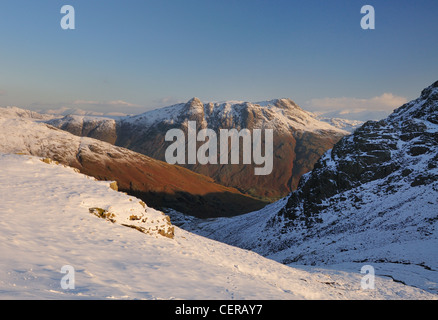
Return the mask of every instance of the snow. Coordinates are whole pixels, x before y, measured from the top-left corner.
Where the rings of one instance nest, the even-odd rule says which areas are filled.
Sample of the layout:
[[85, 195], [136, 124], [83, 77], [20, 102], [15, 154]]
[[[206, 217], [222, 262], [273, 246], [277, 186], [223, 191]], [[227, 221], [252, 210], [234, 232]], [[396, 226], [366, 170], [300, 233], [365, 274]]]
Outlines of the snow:
[[103, 118], [118, 119], [123, 117], [130, 116], [128, 114], [121, 112], [98, 112], [89, 110], [85, 110], [78, 108], [61, 107], [57, 109], [48, 109], [38, 110], [37, 112], [43, 116], [51, 118], [59, 118], [72, 115], [82, 116], [103, 117]]
[[[427, 153], [419, 157], [409, 156], [406, 151], [415, 139], [410, 142], [400, 142], [398, 151], [404, 158], [401, 168], [411, 171], [412, 177], [400, 177], [397, 171], [385, 178], [372, 181], [338, 194], [328, 199], [322, 204], [326, 207], [319, 216], [322, 221], [309, 228], [297, 220], [292, 227], [287, 227], [287, 222], [278, 212], [287, 205], [287, 197], [259, 211], [236, 217], [207, 220], [195, 220], [185, 221], [180, 218], [179, 222], [182, 227], [198, 234], [257, 252], [269, 258], [294, 266], [298, 263], [309, 265], [316, 265], [338, 269], [339, 264], [349, 270], [365, 263], [373, 264], [379, 274], [428, 291], [438, 295], [438, 247], [437, 208], [438, 181], [423, 185], [411, 186], [414, 177], [422, 173], [436, 153]], [[325, 170], [336, 171], [336, 162], [331, 159], [332, 152], [328, 151], [323, 157]], [[437, 174], [438, 168], [428, 168], [428, 174]], [[309, 173], [301, 179], [306, 180]], [[391, 192], [386, 191], [390, 185]]]
[[326, 122], [335, 127], [352, 133], [353, 132], [359, 127], [364, 124], [364, 121], [354, 120], [345, 119], [341, 118], [330, 118], [318, 116], [315, 116], [315, 118], [321, 121]]
[[116, 131], [116, 120], [107, 117], [95, 116], [85, 116], [73, 115], [69, 115], [59, 119], [55, 119], [45, 122], [58, 128], [63, 128], [63, 126], [68, 125], [73, 126], [79, 129], [79, 132], [82, 132], [85, 124], [92, 127], [94, 131], [99, 131], [105, 133], [111, 133]]
[[[212, 219], [207, 221], [194, 219], [188, 221], [176, 220], [175, 213], [169, 213], [173, 220], [183, 228], [207, 237], [256, 252], [271, 259], [284, 263], [295, 268], [302, 264], [306, 264], [305, 270], [313, 270], [312, 264], [321, 268], [348, 271], [359, 270], [364, 264], [371, 264], [376, 270], [376, 274], [400, 281], [406, 285], [424, 289], [438, 296], [438, 232], [430, 222], [436, 221], [437, 195], [437, 186], [420, 186], [413, 188], [405, 188], [394, 194], [380, 196], [376, 181], [342, 194], [346, 200], [326, 211], [321, 216], [323, 222], [308, 229], [298, 226], [283, 233], [280, 228], [285, 222], [276, 214], [286, 205], [287, 197], [259, 211], [236, 217]], [[364, 194], [363, 202], [367, 203], [357, 210], [351, 200], [353, 194]]]
[[[245, 110], [258, 116], [254, 120], [254, 128], [274, 129], [279, 132], [283, 131], [287, 133], [290, 129], [301, 131], [314, 132], [327, 131], [336, 132], [343, 135], [349, 134], [349, 132], [324, 121], [318, 120], [315, 114], [305, 111], [298, 107], [292, 100], [286, 99], [278, 99], [253, 103], [249, 102], [233, 101], [203, 103], [198, 99], [194, 98], [186, 104], [183, 103], [146, 112], [140, 115], [125, 118], [122, 120], [124, 123], [140, 125], [143, 127], [155, 125], [161, 122], [174, 123], [191, 115], [199, 114], [204, 116], [203, 120], [206, 126], [213, 129], [217, 126], [216, 122], [221, 121], [228, 120], [229, 125], [234, 128], [242, 128], [246, 125], [243, 123], [242, 110]], [[192, 105], [189, 111], [185, 108], [188, 104]], [[280, 108], [278, 102], [282, 105]]]
[[55, 122], [59, 122], [59, 126], [60, 125], [70, 122], [68, 123], [74, 123], [81, 124], [85, 122], [97, 123], [106, 122], [111, 123], [115, 123], [115, 120], [111, 118], [103, 116], [92, 116], [72, 115], [68, 115], [60, 119], [56, 119], [52, 121]]
[[[0, 152], [6, 153], [35, 155], [61, 161], [69, 164], [76, 163], [78, 154], [87, 155], [91, 158], [92, 156], [96, 162], [101, 162], [110, 161], [111, 157], [125, 157], [129, 159], [132, 156], [137, 155], [132, 151], [114, 146], [108, 143], [86, 137], [79, 137], [51, 126], [45, 123], [41, 123], [24, 118], [3, 118], [0, 113]], [[94, 149], [102, 151], [100, 152], [93, 152]], [[143, 161], [148, 161], [146, 157]]]
[[[372, 264], [378, 275], [406, 285], [420, 288], [438, 296], [438, 185], [437, 148], [436, 139], [438, 128], [436, 115], [438, 96], [438, 82], [423, 91], [422, 97], [401, 107], [385, 120], [364, 126], [353, 134], [345, 137], [333, 150], [329, 150], [321, 157], [319, 165], [311, 172], [303, 175], [299, 189], [291, 195], [256, 212], [236, 217], [205, 220], [185, 219], [175, 212], [169, 212], [173, 220], [183, 228], [194, 233], [259, 253], [264, 256], [296, 268], [301, 264], [307, 265], [302, 269], [315, 271], [314, 267], [338, 271], [352, 272], [365, 264]], [[300, 192], [314, 194], [320, 190], [306, 190], [306, 183], [311, 177], [318, 178], [321, 171], [336, 187], [336, 180], [329, 178], [346, 173], [341, 170], [342, 162], [359, 161], [367, 157], [373, 159], [373, 152], [382, 150], [373, 146], [385, 147], [381, 149], [391, 154], [388, 158], [366, 168], [369, 172], [379, 166], [394, 166], [387, 174], [373, 180], [356, 180], [347, 190], [339, 188], [335, 194], [322, 200], [315, 220], [306, 219], [303, 208], [312, 198], [300, 199]], [[400, 138], [406, 131], [417, 134], [409, 139]], [[416, 153], [410, 151], [416, 147], [424, 147], [424, 151]], [[365, 148], [361, 149], [360, 140], [366, 140]], [[404, 126], [411, 126], [410, 130], [403, 131]], [[281, 210], [286, 207], [290, 208], [288, 213]], [[362, 133], [371, 128], [372, 132]], [[372, 151], [365, 151], [368, 146]], [[292, 205], [287, 205], [290, 198]]]
[[[151, 224], [149, 234], [121, 225], [132, 221], [126, 219], [133, 214], [140, 215], [159, 226], [164, 223], [165, 216], [160, 212], [142, 205], [138, 199], [111, 189], [109, 182], [101, 182], [78, 173], [73, 169], [52, 163], [45, 163], [39, 158], [20, 155], [0, 154], [0, 253], [0, 299], [276, 299], [435, 299], [436, 296], [419, 289], [404, 285], [383, 277], [376, 277], [376, 290], [363, 290], [359, 287], [362, 276], [358, 270], [350, 271], [305, 267], [290, 267], [265, 258], [257, 254], [196, 235], [176, 227], [174, 238], [166, 237], [155, 231]], [[60, 282], [63, 276], [60, 269], [67, 264], [75, 269], [75, 289], [62, 289]], [[99, 218], [90, 212], [91, 207], [98, 207], [113, 212], [115, 222]]]
[[185, 105], [186, 104], [183, 103], [170, 106], [152, 110], [138, 115], [124, 118], [121, 120], [125, 123], [134, 124], [142, 123], [143, 124], [151, 125], [155, 123], [163, 121], [167, 121], [171, 122], [177, 120], [177, 116], [182, 110]]
[[45, 121], [50, 120], [56, 118], [56, 116], [54, 115], [42, 114], [32, 111], [23, 109], [13, 106], [9, 106], [7, 107], [0, 107], [0, 117], [9, 118], [26, 118], [36, 120]]
[[[301, 241], [307, 230], [299, 228], [287, 234], [280, 233], [283, 222], [277, 213], [286, 203], [287, 197], [259, 211], [238, 217], [199, 221], [170, 211], [171, 221], [161, 212], [148, 207], [137, 198], [112, 190], [109, 182], [101, 182], [48, 160], [13, 153], [38, 154], [49, 157], [53, 154], [74, 160], [78, 152], [87, 152], [90, 145], [117, 152], [117, 148], [93, 139], [76, 137], [43, 123], [39, 117], [16, 109], [0, 109], [0, 152], [9, 153], [0, 155], [0, 299], [437, 299], [438, 286], [437, 231], [430, 232], [430, 221], [436, 221], [436, 185], [419, 187], [402, 189], [399, 193], [384, 199], [379, 197], [379, 180], [342, 194], [349, 200], [341, 203], [341, 220], [334, 211], [323, 212], [323, 224], [312, 232], [320, 236]], [[312, 128], [312, 120], [293, 106], [286, 112], [270, 103], [259, 105], [244, 103], [254, 111], [260, 111], [267, 120], [271, 111], [275, 113], [274, 123]], [[130, 121], [177, 121], [184, 103], [125, 120]], [[363, 275], [359, 272], [366, 263], [376, 267], [376, 290], [363, 290], [360, 286]], [[60, 282], [63, 276], [60, 268], [69, 264], [75, 269], [76, 289], [62, 289]], [[224, 103], [215, 106], [211, 118], [219, 111], [227, 113], [223, 116], [238, 119], [243, 104]], [[355, 215], [354, 204], [350, 199], [353, 193], [362, 193], [369, 201], [361, 218]], [[335, 171], [336, 162], [328, 151], [326, 161]], [[411, 166], [414, 171], [425, 166], [412, 160]], [[97, 120], [101, 118], [77, 117], [79, 122]], [[303, 265], [289, 261], [301, 254]], [[428, 132], [436, 132], [436, 125], [427, 122]], [[422, 210], [422, 220], [411, 214]], [[279, 244], [285, 246], [279, 250], [270, 250]], [[400, 225], [405, 227], [394, 239]], [[415, 237], [419, 230], [427, 236]], [[400, 204], [400, 197], [410, 200]], [[391, 220], [381, 219], [382, 213]], [[322, 127], [316, 123], [314, 128], [318, 130]], [[404, 143], [399, 143], [399, 149], [404, 148]], [[326, 263], [311, 266], [322, 261]]]

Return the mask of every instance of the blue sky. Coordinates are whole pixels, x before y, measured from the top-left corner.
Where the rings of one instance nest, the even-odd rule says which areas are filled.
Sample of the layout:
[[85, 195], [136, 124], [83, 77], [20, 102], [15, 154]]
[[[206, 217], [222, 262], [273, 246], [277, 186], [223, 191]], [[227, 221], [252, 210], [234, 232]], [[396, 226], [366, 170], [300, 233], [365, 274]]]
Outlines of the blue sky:
[[[195, 96], [204, 101], [240, 100], [257, 101], [278, 98], [291, 98], [305, 109], [366, 108], [368, 101], [370, 109], [391, 108], [401, 102], [416, 98], [422, 89], [438, 79], [438, 2], [434, 0], [371, 1], [367, 0], [309, 0], [305, 1], [283, 0], [124, 0], [5, 0], [0, 2], [0, 106], [15, 105], [32, 109], [53, 109], [63, 107], [76, 107], [104, 112], [140, 113], [146, 110], [190, 99]], [[364, 30], [360, 29], [361, 7], [366, 4], [374, 5], [376, 13], [376, 30]], [[67, 4], [74, 6], [76, 13], [76, 30], [61, 30], [61, 7]]]

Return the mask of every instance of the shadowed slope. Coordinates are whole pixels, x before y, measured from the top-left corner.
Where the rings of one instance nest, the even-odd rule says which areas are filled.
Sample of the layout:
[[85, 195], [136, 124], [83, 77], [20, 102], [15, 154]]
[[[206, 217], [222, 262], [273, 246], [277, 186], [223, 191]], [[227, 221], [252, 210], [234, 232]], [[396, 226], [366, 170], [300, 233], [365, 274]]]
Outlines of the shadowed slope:
[[39, 123], [24, 119], [12, 119], [4, 118], [0, 117], [0, 151], [7, 153], [18, 153], [50, 158], [61, 163], [78, 169], [83, 173], [101, 180], [117, 181], [120, 190], [132, 194], [140, 196], [146, 203], [159, 208], [170, 207], [187, 214], [203, 217], [230, 216], [252, 211], [263, 207], [265, 203], [242, 194], [235, 189], [216, 184], [212, 179], [195, 173], [187, 169], [162, 162], [120, 147], [116, 147], [110, 144], [89, 138], [81, 138], [48, 125]]

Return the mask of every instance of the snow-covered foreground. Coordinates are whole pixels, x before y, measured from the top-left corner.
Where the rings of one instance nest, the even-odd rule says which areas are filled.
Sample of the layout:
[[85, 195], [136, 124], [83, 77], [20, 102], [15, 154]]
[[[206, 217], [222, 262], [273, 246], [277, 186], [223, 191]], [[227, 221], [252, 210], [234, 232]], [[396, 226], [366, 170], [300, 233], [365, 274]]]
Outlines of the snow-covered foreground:
[[[138, 199], [112, 190], [109, 182], [100, 182], [59, 165], [43, 163], [38, 157], [0, 154], [0, 276], [0, 299], [262, 299], [436, 299], [436, 296], [425, 291], [398, 283], [386, 278], [376, 278], [374, 290], [362, 290], [360, 269], [355, 272], [348, 272], [307, 267], [292, 268], [265, 258], [260, 255], [192, 234], [176, 227], [174, 238], [162, 235], [159, 230], [170, 228], [164, 215], [160, 212], [143, 206]], [[62, 289], [61, 280], [66, 274], [61, 273], [61, 268], [67, 264], [75, 269], [75, 289]], [[137, 230], [122, 224], [138, 226]], [[99, 212], [107, 215], [97, 217]]]

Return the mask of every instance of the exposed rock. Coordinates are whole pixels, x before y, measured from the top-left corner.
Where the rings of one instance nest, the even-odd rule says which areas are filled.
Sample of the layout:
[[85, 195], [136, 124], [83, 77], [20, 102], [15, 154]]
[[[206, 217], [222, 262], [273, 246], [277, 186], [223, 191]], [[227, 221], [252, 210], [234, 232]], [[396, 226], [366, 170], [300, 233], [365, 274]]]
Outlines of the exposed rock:
[[[421, 172], [433, 167], [433, 160], [428, 160], [426, 169], [423, 155], [427, 154], [436, 155], [438, 151], [438, 134], [433, 122], [438, 111], [438, 81], [423, 91], [419, 98], [402, 106], [386, 119], [377, 122], [371, 121], [364, 124], [351, 135], [344, 138], [339, 142], [316, 163], [313, 171], [300, 181], [299, 190], [290, 197], [288, 203], [281, 212], [285, 216], [293, 219], [300, 213], [307, 217], [314, 217], [327, 207], [326, 200], [338, 194], [372, 181], [383, 180], [388, 184], [403, 178], [408, 179], [412, 187], [428, 184], [438, 180], [435, 174]], [[416, 175], [412, 172], [421, 173]]]

